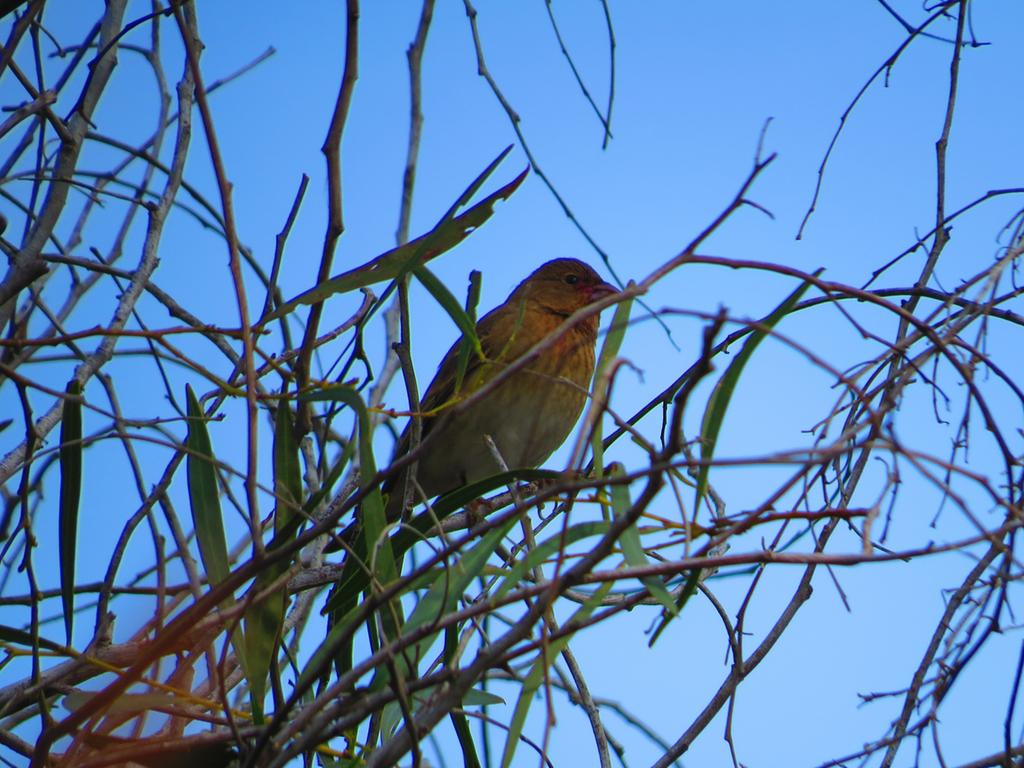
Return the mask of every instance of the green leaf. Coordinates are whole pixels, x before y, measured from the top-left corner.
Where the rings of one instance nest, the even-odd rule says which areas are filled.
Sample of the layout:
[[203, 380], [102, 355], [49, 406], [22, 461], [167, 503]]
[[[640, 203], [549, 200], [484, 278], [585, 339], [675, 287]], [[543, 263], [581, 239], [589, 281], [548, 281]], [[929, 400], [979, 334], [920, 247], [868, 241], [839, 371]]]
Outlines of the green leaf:
[[[191, 386], [186, 385], [188, 428], [185, 444], [187, 450], [186, 463], [187, 480], [191, 512], [201, 560], [211, 588], [226, 579], [231, 572], [219, 496], [219, 489], [212, 446], [206, 426], [206, 416]], [[246, 643], [239, 628], [231, 633], [231, 642], [247, 678], [251, 678], [246, 651]], [[234, 597], [229, 595], [222, 601], [222, 605], [234, 604]]]
[[302, 485], [299, 449], [295, 436], [292, 415], [287, 403], [281, 402], [275, 415], [275, 430], [273, 450], [274, 466], [274, 486], [277, 503], [275, 510], [275, 532], [280, 533], [288, 528], [288, 522], [294, 517], [299, 516], [302, 499]]
[[653, 633], [648, 643], [648, 647], [652, 647], [656, 642], [673, 618], [675, 618], [689, 600], [695, 593], [701, 577], [702, 569], [697, 568], [690, 571], [687, 577], [686, 582], [679, 594], [675, 603], [676, 610], [672, 613], [662, 612], [661, 620]]
[[59, 455], [60, 479], [59, 506], [59, 557], [63, 615], [68, 646], [72, 645], [77, 534], [82, 476], [82, 408], [80, 383], [73, 379], [67, 385], [63, 409]]
[[[460, 712], [450, 712], [450, 718], [457, 735], [463, 756], [463, 768], [482, 768], [473, 739], [467, 716]], [[463, 701], [464, 707], [467, 703], [465, 697]]]
[[[702, 464], [698, 472], [695, 494], [694, 513], [699, 509], [707, 490], [709, 470], [718, 436], [731, 398], [743, 369], [757, 347], [782, 318], [789, 314], [812, 283], [805, 281], [753, 329], [740, 351], [716, 384], [704, 413], [701, 430], [701, 452]], [[676, 610], [672, 612], [665, 611], [649, 642], [649, 647], [653, 645], [672, 620], [695, 593], [700, 580], [702, 569], [695, 569], [688, 575], [685, 585], [678, 595], [674, 603]], [[819, 269], [813, 274], [816, 278], [824, 269]]]
[[456, 246], [491, 216], [495, 202], [508, 198], [524, 180], [529, 169], [524, 170], [515, 179], [481, 201], [459, 216], [453, 216], [479, 188], [510, 150], [510, 146], [478, 176], [440, 221], [431, 231], [354, 269], [332, 278], [288, 301], [263, 319], [261, 325], [291, 313], [297, 306], [318, 303], [333, 295], [348, 292], [373, 284], [395, 279], [407, 271], [413, 263], [423, 264]]
[[[407, 634], [424, 624], [438, 619], [456, 607], [462, 595], [475, 578], [479, 577], [488, 560], [509, 530], [517, 523], [518, 517], [513, 516], [502, 525], [490, 531], [467, 552], [448, 567], [440, 571], [440, 575], [427, 593], [419, 602], [402, 631]], [[431, 639], [419, 642], [421, 647], [425, 647], [434, 641]]]
[[[45, 638], [41, 636], [35, 637], [33, 633], [5, 625], [0, 625], [0, 641], [14, 645], [22, 645], [28, 648], [35, 648], [38, 644], [38, 648], [50, 651], [57, 655], [68, 653], [68, 648]], [[3, 661], [6, 663], [8, 659]]]
[[583, 539], [603, 535], [608, 531], [610, 524], [605, 521], [592, 521], [573, 525], [531, 548], [526, 557], [518, 561], [509, 572], [504, 581], [494, 593], [494, 600], [499, 600], [509, 591], [522, 583], [528, 573], [545, 562], [565, 547]]
[[[443, 520], [456, 510], [494, 489], [504, 487], [517, 480], [526, 481], [558, 478], [560, 473], [552, 470], [534, 469], [519, 469], [500, 473], [443, 496], [432, 505], [432, 509], [419, 513], [391, 537], [390, 544], [394, 558], [400, 558], [435, 526], [437, 521]], [[353, 543], [354, 556], [348, 557], [343, 571], [323, 610], [324, 614], [331, 613], [366, 588], [365, 574], [358, 564], [358, 560], [365, 560], [366, 550], [361, 540]]]
[[[461, 597], [472, 581], [480, 576], [488, 560], [508, 532], [518, 521], [518, 517], [512, 517], [502, 525], [490, 531], [466, 553], [448, 566], [437, 571], [432, 584], [402, 628], [402, 633], [407, 635], [422, 625], [437, 621], [456, 608]], [[411, 645], [402, 653], [397, 655], [396, 666], [400, 674], [408, 678], [416, 676], [417, 672], [412, 666], [435, 641], [439, 632], [433, 632]], [[378, 690], [390, 679], [390, 674], [386, 668], [382, 667], [377, 670], [369, 690]]]
[[464, 695], [462, 701], [463, 706], [500, 706], [506, 703], [502, 697], [484, 690], [478, 689], [469, 689]]
[[[422, 513], [412, 520], [414, 527], [421, 518], [429, 518], [432, 523], [433, 518], [442, 519], [456, 510], [494, 490], [505, 487], [516, 481], [527, 482], [548, 479], [557, 479], [561, 476], [560, 472], [553, 470], [523, 468], [507, 470], [463, 487], [442, 496], [433, 505], [433, 516], [428, 512]], [[420, 530], [430, 530], [428, 526]]]
[[299, 398], [303, 401], [331, 401], [340, 402], [350, 407], [357, 414], [358, 430], [358, 448], [360, 459], [360, 485], [367, 492], [360, 504], [360, 517], [366, 541], [378, 549], [370, 559], [378, 564], [375, 572], [380, 579], [385, 584], [397, 578], [397, 569], [388, 539], [382, 535], [387, 525], [383, 501], [379, 488], [371, 483], [377, 471], [372, 446], [372, 434], [369, 413], [360, 395], [353, 387], [346, 385], [336, 385], [305, 394]]
[[[263, 723], [263, 703], [266, 693], [266, 683], [281, 635], [287, 601], [286, 588], [283, 584], [273, 595], [258, 603], [251, 603], [246, 610], [244, 635], [251, 704], [254, 722], [258, 724]], [[294, 519], [301, 518], [298, 511], [302, 496], [301, 473], [290, 408], [282, 401], [276, 411], [273, 451], [274, 465], [274, 484], [277, 503], [274, 514], [275, 536], [271, 547], [285, 546], [294, 536], [297, 529]], [[291, 561], [283, 560], [261, 568], [250, 591], [255, 595], [264, 591], [288, 570]]]
[[[465, 190], [442, 217], [440, 222], [446, 222], [454, 219], [458, 210], [465, 205], [482, 186], [486, 180], [500, 164], [513, 148], [513, 144], [509, 144], [499, 154], [474, 180]], [[505, 187], [511, 187], [509, 194], [515, 189], [528, 172], [528, 167], [512, 182]], [[503, 198], [508, 195], [502, 195]]]
[[[571, 636], [568, 635], [552, 640], [543, 646], [523, 684], [516, 705], [510, 725], [501, 764], [502, 768], [507, 768], [511, 765], [531, 703], [544, 680], [546, 671], [569, 642]], [[599, 605], [611, 588], [611, 582], [606, 582], [600, 586], [574, 614], [570, 622], [584, 621]]]
[[191, 511], [202, 563], [210, 585], [214, 585], [225, 579], [230, 573], [226, 541], [219, 499], [219, 492], [211, 443], [206, 427], [206, 417], [191, 387], [187, 385], [186, 390], [188, 423], [189, 427], [185, 445], [188, 450], [186, 461], [188, 487]]
[[471, 349], [482, 357], [483, 353], [477, 336], [475, 323], [448, 288], [431, 272], [425, 266], [417, 265], [412, 268], [413, 273], [427, 289], [438, 303], [449, 315], [461, 331], [463, 340], [470, 345]]
[[[593, 400], [598, 403], [607, 397], [607, 382], [604, 377], [605, 371], [618, 354], [628, 325], [633, 299], [629, 298], [618, 304], [599, 356], [593, 379]], [[604, 462], [604, 453], [602, 420], [598, 419], [595, 423], [591, 437], [591, 443], [593, 455], [593, 466], [597, 477], [602, 477]]]
[[[642, 546], [638, 529], [634, 523], [625, 530], [619, 540], [627, 564], [636, 567], [647, 566], [649, 562]], [[640, 578], [648, 591], [664, 608], [669, 614], [676, 615], [677, 608], [670, 593], [661, 578], [654, 576]], [[631, 506], [629, 487], [622, 483], [611, 485], [611, 498], [613, 510], [616, 518], [621, 518], [626, 514]], [[622, 465], [616, 462], [612, 467], [611, 477], [620, 479], [624, 474]]]
[[[342, 575], [342, 583], [334, 589], [324, 608], [324, 612], [334, 612], [339, 605], [349, 605], [353, 597], [346, 587], [356, 583], [367, 595], [397, 580], [400, 568], [386, 532], [388, 524], [380, 489], [373, 481], [376, 474], [376, 466], [372, 448], [372, 433], [369, 413], [357, 390], [347, 385], [337, 385], [303, 395], [300, 399], [310, 401], [327, 400], [340, 402], [350, 407], [356, 413], [358, 426], [358, 448], [360, 459], [360, 484], [364, 494], [359, 505], [359, 534], [361, 558], [349, 557]], [[400, 598], [396, 597], [380, 610], [381, 628], [387, 639], [398, 635], [402, 621], [402, 610]], [[366, 579], [360, 561], [364, 555], [372, 574], [372, 579]]]
[[[454, 387], [454, 393], [456, 397], [460, 392], [471, 354], [474, 348], [473, 341], [468, 337], [464, 335], [459, 343], [459, 347]], [[465, 310], [475, 328], [477, 317], [476, 309], [479, 301], [481, 286], [481, 272], [472, 269], [469, 279], [470, 284], [468, 289]], [[476, 345], [479, 349], [479, 340], [476, 338]]]
[[339, 649], [344, 643], [344, 638], [349, 635], [349, 642], [353, 633], [351, 626], [359, 609], [357, 603], [347, 607], [345, 611], [339, 615], [335, 615], [332, 625], [325, 639], [315, 650], [308, 661], [303, 667], [301, 675], [296, 685], [296, 689], [301, 690], [307, 689], [323, 671], [329, 668]]
[[[468, 725], [468, 720], [463, 713], [452, 712], [450, 716], [457, 731], [464, 725], [466, 730], [459, 736], [467, 766], [480, 766]], [[381, 718], [381, 730], [389, 736], [394, 735], [403, 722], [403, 715], [401, 707], [397, 701], [392, 701], [385, 706]], [[505, 703], [502, 698], [482, 690], [471, 689], [463, 696], [462, 707], [474, 706], [501, 705]], [[411, 696], [411, 708], [414, 713], [420, 710], [423, 704], [439, 693], [439, 686], [432, 686], [418, 691]]]
[[[744, 367], [759, 345], [779, 321], [789, 313], [812, 284], [806, 280], [754, 329], [744, 343], [739, 353], [730, 364], [717, 383], [709, 399], [702, 421], [700, 446], [702, 462], [698, 474], [694, 512], [699, 510], [707, 489], [709, 468], [714, 455], [715, 445], [731, 398]], [[816, 278], [824, 269], [819, 269], [813, 274]]]

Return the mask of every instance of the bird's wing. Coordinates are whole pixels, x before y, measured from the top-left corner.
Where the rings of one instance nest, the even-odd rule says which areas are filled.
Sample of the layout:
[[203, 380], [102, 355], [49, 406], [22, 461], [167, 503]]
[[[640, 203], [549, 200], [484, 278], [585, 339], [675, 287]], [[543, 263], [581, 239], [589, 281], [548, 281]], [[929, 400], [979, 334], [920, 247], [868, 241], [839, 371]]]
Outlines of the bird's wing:
[[[506, 302], [485, 315], [477, 324], [477, 332], [484, 358], [489, 361], [499, 360], [512, 361], [528, 348], [533, 342], [528, 343], [523, 332], [524, 316], [528, 304], [517, 301], [513, 303]], [[454, 395], [461, 338], [446, 353], [433, 380], [421, 400], [421, 412], [428, 413], [448, 402]], [[470, 354], [463, 377], [463, 382], [470, 382], [484, 362], [477, 354]], [[433, 419], [427, 417], [424, 421], [424, 435]]]
[[[524, 334], [520, 333], [526, 307], [525, 303], [510, 299], [488, 313], [477, 322], [477, 333], [485, 360], [512, 360], [528, 348], [529, 344], [524, 344]], [[444, 404], [454, 397], [461, 338], [446, 353], [435, 376], [421, 399], [420, 413], [428, 414]], [[392, 460], [399, 458], [408, 451], [411, 437], [411, 420], [401, 434], [394, 450]], [[470, 382], [484, 362], [477, 354], [470, 354], [462, 382]], [[421, 439], [427, 436], [437, 421], [436, 414], [423, 417]], [[384, 491], [390, 493], [401, 475], [396, 475], [385, 484]]]

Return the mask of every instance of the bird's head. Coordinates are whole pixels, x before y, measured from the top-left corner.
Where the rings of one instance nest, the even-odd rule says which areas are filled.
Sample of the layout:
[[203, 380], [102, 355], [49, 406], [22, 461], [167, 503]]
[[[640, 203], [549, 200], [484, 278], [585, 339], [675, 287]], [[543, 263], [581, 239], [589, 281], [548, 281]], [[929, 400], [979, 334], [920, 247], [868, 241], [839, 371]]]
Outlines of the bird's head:
[[529, 301], [538, 303], [553, 312], [566, 316], [604, 297], [618, 293], [617, 289], [603, 280], [594, 269], [585, 263], [576, 259], [564, 258], [549, 261], [538, 268], [517, 287], [511, 298], [519, 296]]

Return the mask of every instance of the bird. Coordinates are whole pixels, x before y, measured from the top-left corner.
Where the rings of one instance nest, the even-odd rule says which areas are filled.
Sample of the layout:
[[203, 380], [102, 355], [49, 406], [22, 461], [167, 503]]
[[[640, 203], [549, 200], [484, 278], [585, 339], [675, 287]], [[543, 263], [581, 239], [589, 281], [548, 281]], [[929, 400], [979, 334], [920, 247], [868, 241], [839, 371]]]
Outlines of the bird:
[[[511, 469], [535, 468], [541, 465], [568, 437], [585, 406], [594, 369], [599, 317], [595, 313], [564, 331], [551, 344], [485, 395], [448, 415], [447, 410], [487, 385], [537, 343], [550, 336], [575, 312], [618, 291], [585, 262], [572, 258], [559, 258], [544, 263], [516, 286], [503, 303], [484, 315], [475, 326], [483, 356], [471, 354], [458, 391], [456, 387], [460, 340], [449, 349], [421, 400], [422, 440], [430, 439], [418, 459], [411, 499], [414, 504]], [[382, 489], [388, 498], [385, 511], [389, 522], [399, 519], [404, 511], [408, 473], [405, 469], [386, 481]], [[410, 452], [412, 425], [410, 421], [396, 444], [393, 460]], [[484, 436], [491, 438], [505, 466], [501, 465]]]

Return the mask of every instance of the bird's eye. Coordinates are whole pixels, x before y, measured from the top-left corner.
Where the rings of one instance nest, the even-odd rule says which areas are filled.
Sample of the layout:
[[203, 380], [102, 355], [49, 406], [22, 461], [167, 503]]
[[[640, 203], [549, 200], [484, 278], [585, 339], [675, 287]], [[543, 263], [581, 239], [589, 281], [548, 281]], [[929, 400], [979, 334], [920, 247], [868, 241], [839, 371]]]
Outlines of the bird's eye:
[[574, 285], [578, 283], [579, 279], [578, 275], [573, 274], [565, 275], [564, 282], [570, 285]]

